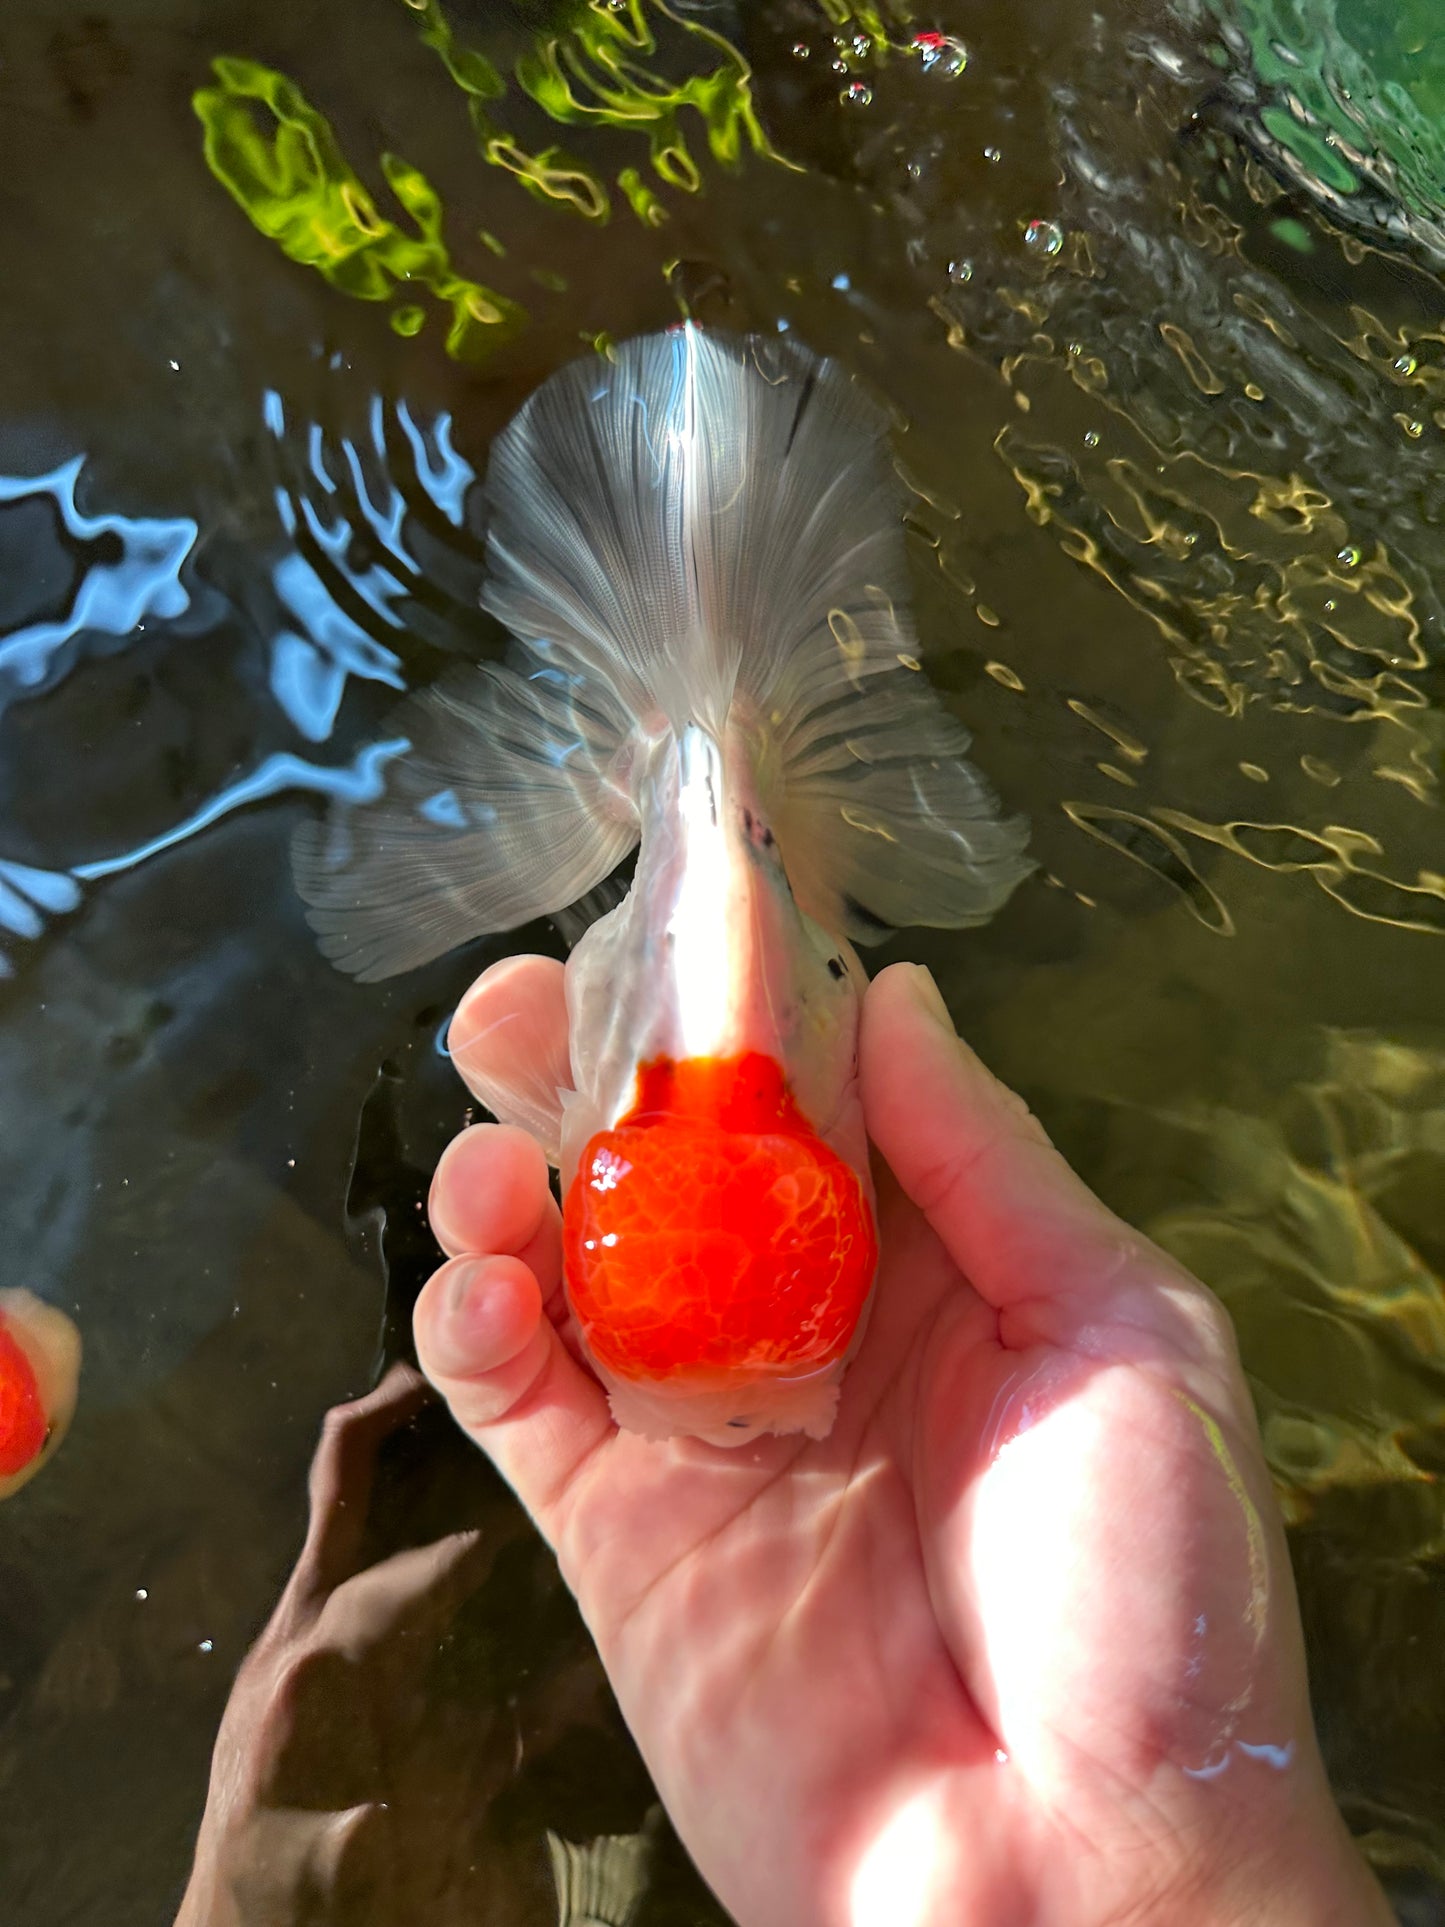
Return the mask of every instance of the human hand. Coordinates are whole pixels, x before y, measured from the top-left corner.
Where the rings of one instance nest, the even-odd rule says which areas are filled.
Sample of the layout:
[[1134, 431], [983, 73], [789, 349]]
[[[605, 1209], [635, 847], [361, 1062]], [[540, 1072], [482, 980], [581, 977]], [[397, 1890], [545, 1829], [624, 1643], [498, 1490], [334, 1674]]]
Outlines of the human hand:
[[451, 1921], [451, 1890], [468, 1885], [456, 1855], [470, 1844], [468, 1825], [479, 1790], [427, 1771], [439, 1748], [413, 1745], [409, 1729], [427, 1710], [416, 1681], [458, 1605], [481, 1579], [480, 1534], [466, 1531], [365, 1565], [365, 1534], [376, 1456], [384, 1440], [414, 1417], [432, 1396], [416, 1371], [398, 1364], [372, 1393], [329, 1411], [310, 1476], [310, 1523], [304, 1547], [271, 1620], [241, 1666], [217, 1736], [207, 1803], [177, 1927], [293, 1927], [298, 1923]]
[[[416, 1305], [418, 1356], [459, 1420], [508, 1478], [555, 1550], [667, 1809], [704, 1876], [744, 1927], [907, 1927], [1114, 1923], [1368, 1923], [1390, 1918], [1331, 1801], [1313, 1733], [1288, 1555], [1227, 1317], [1206, 1289], [1099, 1204], [1051, 1148], [1038, 1124], [957, 1039], [928, 974], [900, 965], [869, 987], [859, 1036], [864, 1113], [877, 1152], [882, 1263], [872, 1315], [828, 1439], [771, 1438], [732, 1451], [621, 1434], [567, 1335], [558, 1216], [541, 1151], [517, 1129], [476, 1126], [449, 1146], [432, 1187], [432, 1227], [449, 1256]], [[555, 1089], [569, 1080], [561, 964], [531, 957], [496, 966], [473, 987], [451, 1027], [457, 1067], [484, 1102], [503, 1093], [555, 1142]]]

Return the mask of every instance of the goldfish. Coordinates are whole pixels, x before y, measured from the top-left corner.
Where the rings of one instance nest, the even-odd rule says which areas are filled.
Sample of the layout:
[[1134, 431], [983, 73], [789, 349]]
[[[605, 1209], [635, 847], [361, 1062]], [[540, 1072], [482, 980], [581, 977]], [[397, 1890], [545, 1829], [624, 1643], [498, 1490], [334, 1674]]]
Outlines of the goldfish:
[[59, 1446], [75, 1410], [80, 1364], [80, 1336], [70, 1318], [24, 1289], [0, 1289], [0, 1500], [9, 1497], [29, 1481]]
[[[534, 392], [491, 449], [485, 606], [511, 633], [508, 659], [455, 669], [402, 705], [381, 794], [300, 826], [293, 849], [294, 873], [324, 953], [361, 980], [376, 980], [437, 957], [464, 940], [562, 913], [637, 853], [626, 897], [582, 932], [565, 965], [571, 1078], [547, 1152], [562, 1181], [565, 1280], [570, 1316], [620, 1425], [650, 1437], [691, 1436], [728, 1446], [771, 1432], [826, 1436], [871, 1303], [879, 1246], [856, 1059], [862, 970], [855, 949], [912, 923], [960, 929], [991, 918], [1029, 868], [1024, 821], [1006, 815], [966, 755], [970, 738], [921, 673], [909, 609], [901, 507], [883, 413], [844, 370], [793, 339], [707, 333], [690, 323], [563, 367]], [[488, 1097], [499, 1120], [545, 1129], [547, 1109], [504, 1091]]]

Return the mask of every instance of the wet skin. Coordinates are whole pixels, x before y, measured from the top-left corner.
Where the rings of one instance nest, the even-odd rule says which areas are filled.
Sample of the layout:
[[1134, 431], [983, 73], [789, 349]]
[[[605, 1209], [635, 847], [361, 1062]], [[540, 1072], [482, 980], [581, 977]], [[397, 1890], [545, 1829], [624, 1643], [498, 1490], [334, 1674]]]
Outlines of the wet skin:
[[[433, 1184], [432, 1223], [449, 1260], [426, 1285], [415, 1314], [421, 1364], [465, 1428], [511, 1482], [558, 1556], [664, 1802], [702, 1872], [743, 1927], [920, 1927], [925, 1923], [1384, 1923], [1390, 1916], [1333, 1807], [1312, 1730], [1298, 1617], [1286, 1548], [1230, 1326], [1214, 1297], [1086, 1191], [1025, 1109], [959, 1041], [927, 974], [897, 965], [868, 990], [860, 1040], [863, 1104], [877, 1159], [882, 1267], [873, 1318], [827, 1441], [769, 1438], [728, 1453], [688, 1440], [653, 1445], [614, 1428], [602, 1390], [578, 1362], [561, 1285], [561, 1226], [541, 1151], [520, 1131], [479, 1125], [448, 1147]], [[476, 1090], [549, 1089], [568, 1076], [562, 965], [535, 957], [500, 964], [475, 985], [451, 1026], [454, 1059]]]

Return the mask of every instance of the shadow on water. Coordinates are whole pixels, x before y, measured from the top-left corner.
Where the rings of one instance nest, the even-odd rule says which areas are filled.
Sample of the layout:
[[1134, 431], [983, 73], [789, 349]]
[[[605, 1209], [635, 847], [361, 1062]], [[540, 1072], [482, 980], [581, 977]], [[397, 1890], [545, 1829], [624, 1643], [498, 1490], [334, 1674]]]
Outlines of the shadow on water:
[[[975, 733], [980, 764], [1033, 821], [1041, 874], [987, 931], [899, 940], [937, 971], [966, 1030], [1104, 1195], [1213, 1283], [1235, 1316], [1294, 1540], [1325, 1750], [1344, 1808], [1410, 1919], [1445, 1909], [1445, 1774], [1437, 1726], [1445, 1403], [1445, 1028], [1439, 1015], [1445, 357], [1439, 85], [1445, 49], [1423, 10], [1333, 0], [940, 6], [927, 22], [840, 1], [587, 7], [408, 0], [242, 6], [151, 0], [116, 11], [13, 0], [0, 24], [0, 1004], [0, 1184], [12, 1280], [68, 1310], [86, 1343], [80, 1412], [57, 1460], [0, 1514], [0, 1858], [24, 1927], [155, 1922], [178, 1900], [230, 1681], [284, 1585], [304, 1529], [306, 1472], [322, 1414], [408, 1352], [409, 1304], [435, 1256], [422, 1217], [430, 1168], [469, 1112], [436, 1041], [474, 972], [509, 948], [562, 948], [556, 929], [520, 931], [376, 989], [337, 978], [316, 954], [287, 881], [287, 837], [316, 799], [377, 784], [396, 694], [503, 640], [476, 604], [484, 534], [475, 482], [491, 437], [540, 377], [572, 353], [677, 317], [799, 332], [868, 378], [895, 405], [928, 669]], [[471, 1815], [435, 1919], [550, 1920], [547, 1829], [568, 1841], [644, 1829], [652, 1796], [554, 1569], [495, 1480], [430, 1409], [382, 1446], [371, 1518], [376, 1557], [473, 1525], [484, 1537], [473, 1589], [404, 1701], [393, 1794]], [[637, 1924], [721, 1918], [664, 1840]], [[332, 1757], [301, 1722], [301, 1762]]]

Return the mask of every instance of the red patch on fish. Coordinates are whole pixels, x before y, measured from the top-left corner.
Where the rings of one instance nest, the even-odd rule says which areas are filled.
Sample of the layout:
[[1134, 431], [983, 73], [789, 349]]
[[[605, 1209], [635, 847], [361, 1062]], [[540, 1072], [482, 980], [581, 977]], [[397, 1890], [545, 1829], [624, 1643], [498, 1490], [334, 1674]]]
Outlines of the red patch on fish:
[[855, 1172], [814, 1131], [796, 1105], [780, 1066], [759, 1052], [723, 1059], [659, 1060], [640, 1069], [638, 1102], [625, 1117], [587, 1142], [565, 1204], [564, 1233], [568, 1288], [575, 1316], [596, 1360], [622, 1378], [663, 1379], [681, 1374], [767, 1370], [796, 1373], [824, 1368], [846, 1352], [871, 1287], [878, 1253], [872, 1215]]
[[0, 1317], [0, 1477], [10, 1477], [26, 1468], [44, 1447], [50, 1426], [32, 1364], [5, 1321]]

